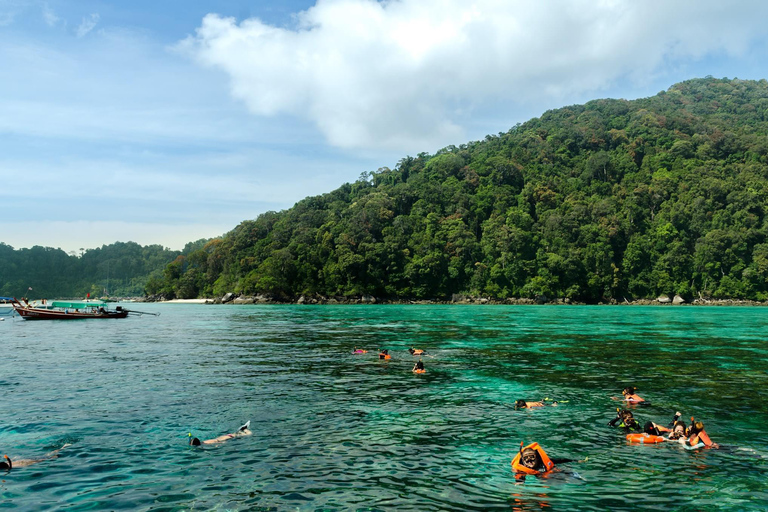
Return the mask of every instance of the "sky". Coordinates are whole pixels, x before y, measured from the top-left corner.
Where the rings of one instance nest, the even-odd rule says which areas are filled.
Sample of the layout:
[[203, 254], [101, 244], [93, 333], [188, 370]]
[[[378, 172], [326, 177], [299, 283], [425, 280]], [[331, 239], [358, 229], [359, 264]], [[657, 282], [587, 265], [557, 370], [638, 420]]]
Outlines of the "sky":
[[662, 0], [282, 0], [131, 0], [0, 0], [0, 202], [5, 210], [0, 242], [18, 248], [40, 245], [75, 253], [119, 241], [181, 249], [187, 242], [219, 236], [262, 213], [287, 209], [304, 197], [326, 193], [381, 167], [394, 168], [401, 158], [485, 138], [555, 108], [605, 97], [631, 99], [653, 95], [685, 79], [708, 76], [748, 79], [768, 78], [768, 1]]

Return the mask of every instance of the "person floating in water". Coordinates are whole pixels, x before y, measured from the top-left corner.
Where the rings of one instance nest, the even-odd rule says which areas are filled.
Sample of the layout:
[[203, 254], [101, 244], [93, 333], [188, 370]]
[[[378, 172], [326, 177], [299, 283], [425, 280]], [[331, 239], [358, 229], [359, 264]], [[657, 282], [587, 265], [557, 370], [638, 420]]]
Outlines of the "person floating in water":
[[687, 433], [688, 437], [684, 437], [677, 440], [686, 447], [691, 449], [699, 447], [715, 448], [719, 448], [718, 443], [713, 443], [705, 431], [703, 422], [699, 421], [694, 422], [693, 416]]
[[634, 417], [632, 411], [617, 409], [617, 416], [607, 423], [609, 426], [614, 427], [618, 426], [620, 428], [626, 433], [643, 432], [644, 430]]
[[357, 347], [355, 347], [352, 353], [355, 354], [366, 354], [367, 352], [367, 350], [360, 349]]
[[636, 394], [637, 388], [632, 386], [625, 388], [622, 392], [623, 400], [629, 403], [640, 403], [647, 402], [643, 398]]
[[678, 420], [675, 421], [671, 431], [669, 433], [667, 438], [671, 441], [674, 441], [682, 439], [687, 438], [687, 433], [688, 429], [683, 421]]
[[391, 359], [391, 355], [389, 355], [388, 350], [384, 349], [385, 350], [380, 350], [379, 354], [379, 358], [383, 360], [386, 360]]
[[9, 471], [15, 468], [27, 467], [38, 463], [58, 458], [58, 455], [61, 450], [71, 445], [70, 443], [66, 443], [60, 448], [51, 452], [47, 453], [44, 457], [36, 459], [15, 459], [13, 460], [6, 455], [2, 456], [5, 460], [0, 462], [0, 470], [5, 470]]
[[418, 356], [427, 355], [427, 354], [426, 350], [421, 349], [417, 349], [413, 347], [412, 347], [408, 349], [409, 353], [414, 356]]
[[234, 433], [222, 435], [216, 438], [202, 441], [196, 437], [192, 437], [191, 433], [189, 433], [190, 441], [190, 445], [195, 446], [199, 446], [202, 444], [219, 444], [235, 438], [252, 435], [252, 433], [249, 429], [250, 425], [250, 420]]
[[667, 426], [663, 426], [650, 421], [645, 424], [644, 429], [645, 433], [652, 435], [660, 436], [665, 433], [671, 433], [673, 430], [675, 425], [678, 421], [681, 416], [681, 414], [678, 410], [675, 414], [671, 422]]
[[419, 361], [415, 363], [415, 364], [412, 370], [415, 373], [425, 373], [426, 371], [423, 362], [420, 358]]
[[528, 401], [521, 399], [516, 400], [514, 405], [515, 409], [533, 408], [538, 407], [543, 407], [548, 405], [553, 406], [557, 406], [559, 402], [555, 401], [548, 402], [544, 401]]
[[539, 444], [535, 442], [524, 447], [521, 441], [520, 449], [518, 453], [513, 459], [511, 463], [513, 471], [516, 473], [516, 479], [524, 479], [525, 475], [542, 475], [550, 472], [554, 470], [557, 464], [563, 464], [577, 461], [573, 459], [562, 459], [550, 458]]

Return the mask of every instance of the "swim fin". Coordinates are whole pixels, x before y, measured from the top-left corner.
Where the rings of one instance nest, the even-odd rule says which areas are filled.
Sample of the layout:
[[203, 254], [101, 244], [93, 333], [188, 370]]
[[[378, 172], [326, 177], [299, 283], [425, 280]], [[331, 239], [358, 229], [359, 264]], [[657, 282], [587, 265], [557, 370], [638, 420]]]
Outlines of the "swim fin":
[[238, 432], [244, 431], [250, 428], [250, 420], [247, 421], [247, 422], [238, 429]]

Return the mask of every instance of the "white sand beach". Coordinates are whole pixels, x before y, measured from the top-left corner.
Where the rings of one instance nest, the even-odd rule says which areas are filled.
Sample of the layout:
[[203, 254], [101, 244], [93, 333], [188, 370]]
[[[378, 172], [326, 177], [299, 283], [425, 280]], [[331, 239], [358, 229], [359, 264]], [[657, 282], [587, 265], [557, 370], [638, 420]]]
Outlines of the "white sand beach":
[[180, 304], [202, 304], [208, 301], [212, 301], [214, 299], [175, 299], [171, 300], [158, 302], [160, 304], [169, 304], [173, 303]]

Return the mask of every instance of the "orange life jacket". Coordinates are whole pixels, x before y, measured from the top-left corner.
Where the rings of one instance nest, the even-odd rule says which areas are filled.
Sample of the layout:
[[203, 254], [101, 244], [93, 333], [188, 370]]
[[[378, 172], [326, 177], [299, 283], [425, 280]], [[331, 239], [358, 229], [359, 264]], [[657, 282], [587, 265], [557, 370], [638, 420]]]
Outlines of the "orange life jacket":
[[[534, 475], [539, 475], [551, 471], [555, 467], [553, 462], [549, 458], [543, 449], [539, 445], [536, 441], [522, 448], [520, 450], [511, 462], [512, 468], [515, 472], [524, 473]], [[532, 449], [538, 453], [546, 469], [543, 471], [534, 470], [522, 464], [521, 459], [522, 452], [528, 449]]]

